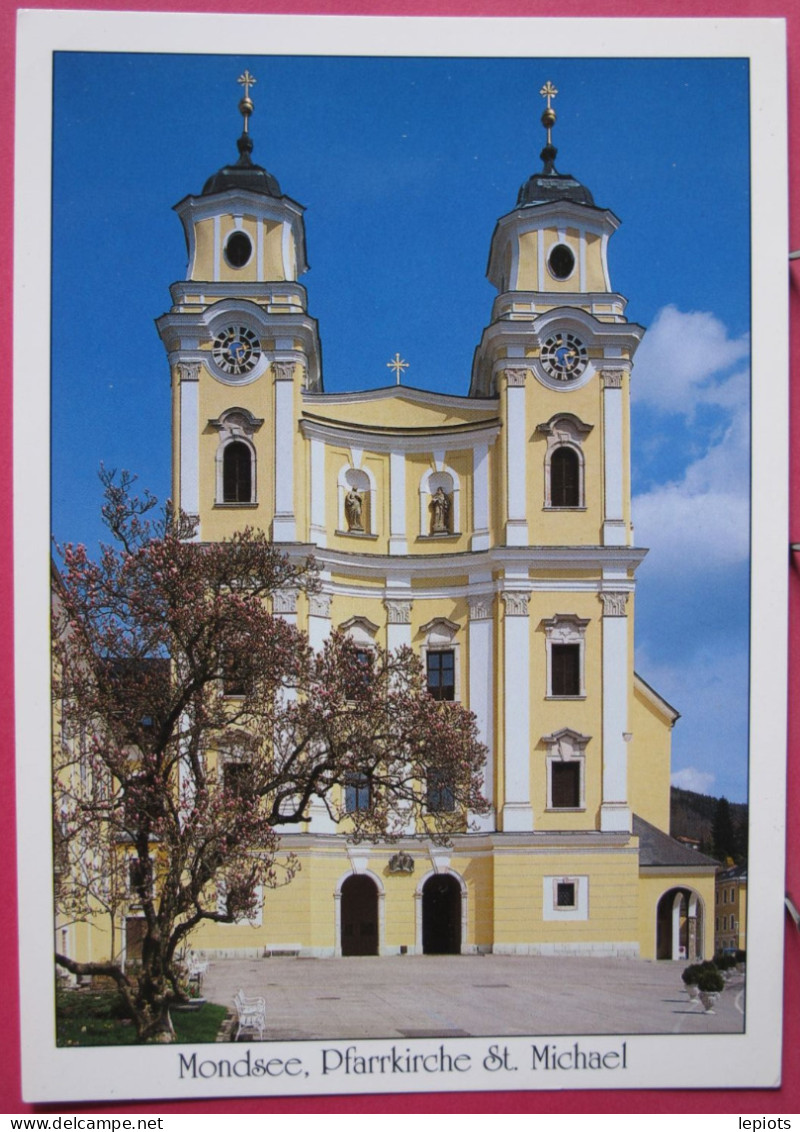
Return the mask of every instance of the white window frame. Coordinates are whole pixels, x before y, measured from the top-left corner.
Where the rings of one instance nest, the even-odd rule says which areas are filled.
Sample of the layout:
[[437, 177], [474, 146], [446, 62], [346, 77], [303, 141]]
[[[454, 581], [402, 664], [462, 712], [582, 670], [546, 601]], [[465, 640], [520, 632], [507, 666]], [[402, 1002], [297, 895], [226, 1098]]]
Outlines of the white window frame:
[[[587, 875], [569, 876], [551, 876], [543, 876], [543, 886], [542, 917], [544, 921], [585, 921], [589, 919], [589, 879]], [[575, 888], [575, 904], [570, 907], [559, 907], [557, 901], [558, 888], [559, 884], [573, 884]]]
[[[591, 619], [581, 618], [574, 614], [556, 614], [554, 617], [540, 622], [545, 630], [547, 663], [547, 673], [546, 698], [558, 700], [578, 700], [586, 698], [585, 675], [585, 633]], [[579, 693], [574, 695], [553, 695], [553, 674], [552, 649], [554, 645], [566, 644], [579, 646]]]
[[[227, 508], [245, 508], [258, 506], [257, 455], [253, 437], [263, 423], [263, 419], [255, 418], [247, 409], [233, 407], [224, 411], [219, 418], [209, 421], [209, 425], [217, 429], [220, 438], [215, 456], [215, 506]], [[251, 462], [251, 493], [249, 501], [224, 501], [224, 460], [226, 447], [235, 442], [243, 442], [250, 452]]]
[[427, 679], [427, 657], [429, 652], [439, 652], [452, 651], [454, 655], [454, 700], [441, 702], [462, 702], [461, 681], [460, 646], [456, 638], [461, 626], [447, 618], [441, 617], [433, 619], [421, 627], [421, 631], [427, 636], [421, 650], [421, 657]]
[[[546, 810], [553, 813], [573, 813], [585, 811], [586, 807], [585, 785], [586, 777], [585, 768], [586, 758], [585, 749], [591, 737], [580, 734], [569, 728], [565, 728], [547, 736], [543, 736], [542, 740], [548, 748], [545, 760], [546, 764], [547, 789]], [[553, 806], [552, 788], [553, 766], [561, 762], [579, 762], [579, 805], [575, 807], [557, 807]]]
[[[585, 457], [583, 441], [593, 427], [584, 423], [572, 413], [561, 413], [554, 416], [537, 426], [537, 432], [546, 437], [546, 447], [544, 459], [544, 499], [543, 508], [547, 510], [572, 512], [586, 509], [586, 488]], [[551, 475], [552, 458], [556, 450], [563, 447], [571, 448], [576, 454], [578, 459], [579, 488], [577, 505], [564, 507], [552, 504]]]

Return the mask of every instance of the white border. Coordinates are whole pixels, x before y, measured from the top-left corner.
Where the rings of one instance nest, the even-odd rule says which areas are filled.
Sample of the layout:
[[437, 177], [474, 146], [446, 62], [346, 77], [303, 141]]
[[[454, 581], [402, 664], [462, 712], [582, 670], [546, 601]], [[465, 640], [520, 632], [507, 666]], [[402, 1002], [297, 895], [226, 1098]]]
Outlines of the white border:
[[[49, 533], [48, 529], [49, 459], [44, 451], [32, 460], [24, 422], [50, 408], [48, 373], [32, 374], [26, 343], [36, 336], [39, 357], [49, 357], [49, 278], [40, 266], [50, 260], [50, 161], [52, 58], [53, 51], [162, 52], [172, 43], [178, 51], [240, 54], [244, 42], [255, 52], [296, 54], [559, 57], [567, 44], [573, 57], [747, 57], [751, 66], [752, 229], [754, 362], [753, 387], [753, 561], [751, 725], [749, 950], [760, 962], [749, 964], [746, 1035], [627, 1038], [626, 1072], [521, 1074], [513, 1083], [518, 1088], [771, 1086], [779, 1082], [782, 992], [784, 779], [786, 720], [784, 667], [776, 653], [773, 626], [785, 624], [787, 605], [787, 428], [775, 424], [788, 419], [787, 159], [785, 141], [785, 28], [782, 20], [453, 19], [202, 15], [109, 12], [20, 11], [18, 23], [15, 247], [25, 249], [15, 262], [15, 480], [26, 487], [15, 508], [18, 829], [25, 831], [18, 858], [24, 1097], [37, 1101], [203, 1096], [216, 1091], [209, 1081], [176, 1081], [177, 1047], [106, 1048], [56, 1050], [49, 1035], [53, 1010], [49, 747]], [[443, 1076], [322, 1080], [316, 1072], [291, 1079], [242, 1078], [220, 1082], [223, 1095], [341, 1092], [476, 1090], [510, 1087], [511, 1082], [481, 1068], [482, 1038], [447, 1043], [473, 1055], [474, 1071], [446, 1081]], [[302, 1046], [302, 1058], [316, 1065], [321, 1042]], [[621, 1038], [593, 1038], [592, 1048], [619, 1049]], [[524, 1062], [528, 1039], [506, 1040]], [[292, 1042], [283, 1056], [298, 1056], [299, 1046]], [[372, 1052], [382, 1052], [387, 1043], [370, 1043]], [[223, 1055], [224, 1046], [202, 1048]]]

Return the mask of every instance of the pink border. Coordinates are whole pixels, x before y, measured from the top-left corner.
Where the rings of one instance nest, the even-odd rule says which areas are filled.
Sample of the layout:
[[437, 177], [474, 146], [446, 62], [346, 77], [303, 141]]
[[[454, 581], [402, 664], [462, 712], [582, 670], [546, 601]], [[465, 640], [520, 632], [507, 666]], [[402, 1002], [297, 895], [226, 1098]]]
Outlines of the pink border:
[[[791, 1055], [800, 1045], [800, 1019], [794, 1009], [800, 990], [800, 935], [787, 922], [784, 1028], [784, 1085], [778, 1090], [679, 1090], [603, 1091], [331, 1096], [315, 1098], [264, 1098], [98, 1105], [89, 1107], [28, 1105], [21, 1100], [18, 1028], [19, 1003], [16, 922], [16, 846], [14, 837], [12, 543], [9, 536], [0, 542], [0, 669], [0, 740], [5, 757], [0, 760], [0, 797], [6, 801], [0, 839], [0, 907], [5, 911], [0, 939], [0, 969], [4, 974], [3, 1016], [4, 1056], [0, 1061], [0, 1110], [7, 1114], [32, 1112], [129, 1113], [434, 1113], [667, 1113], [671, 1112], [784, 1114], [800, 1112], [800, 1082]], [[800, 249], [800, 121], [791, 111], [800, 94], [800, 11], [791, 0], [552, 0], [546, 12], [534, 9], [526, 0], [357, 0], [318, 0], [314, 3], [274, 0], [266, 6], [246, 0], [229, 5], [213, 0], [173, 0], [167, 5], [141, 0], [86, 0], [72, 5], [56, 0], [34, 0], [23, 5], [0, 0], [0, 170], [0, 261], [5, 294], [11, 293], [15, 52], [15, 19], [18, 8], [193, 11], [214, 13], [224, 9], [250, 13], [453, 16], [736, 17], [781, 17], [787, 21], [789, 82], [790, 248]], [[800, 852], [796, 851], [800, 824], [800, 767], [790, 759], [788, 782], [788, 835], [787, 890], [800, 900]], [[800, 558], [797, 554], [797, 569], [790, 568], [790, 688], [800, 672]], [[0, 520], [9, 534], [12, 530], [11, 449], [8, 443], [0, 448]], [[792, 357], [800, 357], [800, 260], [790, 266]], [[800, 542], [800, 445], [796, 445], [791, 460], [790, 534]], [[9, 439], [11, 430], [11, 382], [8, 364], [0, 391], [0, 420]], [[790, 703], [789, 751], [800, 748], [800, 707]], [[0, 340], [12, 341], [11, 304], [0, 309]], [[800, 437], [800, 399], [791, 400], [792, 435]]]

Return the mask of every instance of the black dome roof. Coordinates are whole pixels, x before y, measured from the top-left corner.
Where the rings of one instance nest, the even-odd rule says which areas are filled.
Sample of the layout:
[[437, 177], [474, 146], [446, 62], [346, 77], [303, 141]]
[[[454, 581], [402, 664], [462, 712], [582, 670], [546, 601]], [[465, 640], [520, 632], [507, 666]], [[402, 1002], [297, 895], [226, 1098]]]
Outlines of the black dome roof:
[[566, 201], [591, 207], [595, 207], [593, 196], [587, 188], [569, 174], [558, 174], [554, 164], [557, 151], [554, 146], [548, 145], [542, 151], [541, 156], [544, 166], [541, 172], [533, 175], [520, 187], [517, 200], [517, 208]]
[[523, 207], [543, 204], [556, 201], [568, 201], [573, 203], [595, 207], [592, 194], [587, 188], [569, 174], [562, 175], [555, 173], [548, 175], [541, 173], [532, 175], [520, 188], [517, 200], [517, 207]]
[[211, 195], [233, 189], [241, 189], [273, 197], [282, 196], [278, 180], [264, 168], [253, 163], [250, 156], [253, 146], [253, 142], [249, 135], [243, 133], [238, 140], [237, 145], [240, 154], [238, 162], [223, 167], [206, 181], [201, 196]]

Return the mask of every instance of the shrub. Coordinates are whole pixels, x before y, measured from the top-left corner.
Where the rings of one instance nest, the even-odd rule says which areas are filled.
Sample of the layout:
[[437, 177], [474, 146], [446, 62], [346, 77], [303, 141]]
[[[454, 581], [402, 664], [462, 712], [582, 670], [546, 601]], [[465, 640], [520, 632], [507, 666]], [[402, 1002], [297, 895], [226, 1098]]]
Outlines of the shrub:
[[700, 972], [698, 978], [697, 983], [698, 989], [702, 992], [718, 992], [723, 990], [725, 984], [722, 976], [717, 969], [707, 969]]

